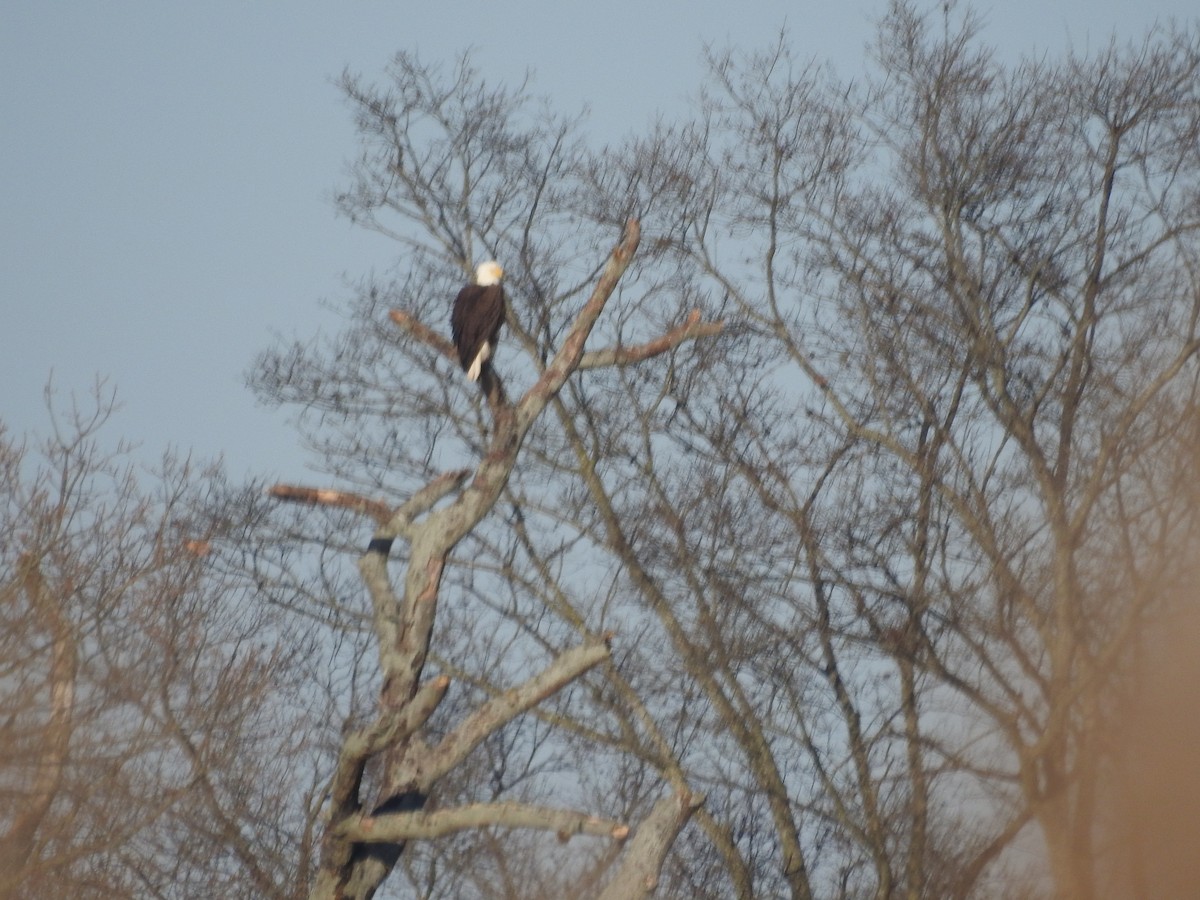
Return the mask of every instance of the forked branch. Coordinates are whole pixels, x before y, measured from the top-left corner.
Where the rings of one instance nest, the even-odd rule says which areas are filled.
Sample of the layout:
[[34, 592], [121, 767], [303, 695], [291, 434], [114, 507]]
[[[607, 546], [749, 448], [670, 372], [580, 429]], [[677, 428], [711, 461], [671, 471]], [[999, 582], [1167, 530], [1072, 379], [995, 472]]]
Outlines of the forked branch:
[[650, 895], [657, 888], [663, 863], [676, 838], [693, 814], [704, 803], [704, 796], [697, 794], [673, 793], [660, 799], [649, 814], [637, 827], [632, 838], [627, 842], [618, 871], [599, 896], [599, 900], [639, 900]]

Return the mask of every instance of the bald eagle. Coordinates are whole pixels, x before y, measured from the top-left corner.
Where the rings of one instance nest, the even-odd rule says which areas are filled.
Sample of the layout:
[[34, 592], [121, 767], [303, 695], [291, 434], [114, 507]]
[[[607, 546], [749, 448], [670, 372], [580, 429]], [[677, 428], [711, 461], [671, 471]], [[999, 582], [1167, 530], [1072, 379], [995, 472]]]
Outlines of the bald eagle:
[[454, 302], [451, 318], [452, 337], [463, 369], [471, 382], [478, 379], [484, 366], [494, 353], [499, 333], [505, 319], [505, 299], [501, 282], [504, 273], [502, 267], [494, 260], [477, 265], [474, 282], [461, 289]]

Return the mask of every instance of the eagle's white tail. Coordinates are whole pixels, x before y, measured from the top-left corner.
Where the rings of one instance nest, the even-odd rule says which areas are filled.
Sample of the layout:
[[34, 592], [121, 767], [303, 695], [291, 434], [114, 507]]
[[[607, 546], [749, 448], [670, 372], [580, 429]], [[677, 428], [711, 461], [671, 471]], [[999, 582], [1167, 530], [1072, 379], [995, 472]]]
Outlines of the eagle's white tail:
[[469, 381], [473, 382], [477, 381], [480, 376], [483, 364], [491, 355], [491, 346], [490, 342], [485, 342], [480, 349], [467, 371], [467, 377]]

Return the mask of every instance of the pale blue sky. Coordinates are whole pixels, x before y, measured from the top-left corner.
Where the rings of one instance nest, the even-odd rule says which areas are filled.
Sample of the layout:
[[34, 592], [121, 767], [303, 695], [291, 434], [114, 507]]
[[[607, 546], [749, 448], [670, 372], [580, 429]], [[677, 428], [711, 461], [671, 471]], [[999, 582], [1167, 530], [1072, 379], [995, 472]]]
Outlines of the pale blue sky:
[[[631, 0], [487, 3], [440, 0], [161, 3], [6, 0], [0, 15], [0, 418], [18, 433], [46, 430], [42, 391], [52, 370], [59, 394], [85, 393], [96, 374], [111, 379], [124, 406], [108, 434], [138, 440], [150, 459], [169, 444], [209, 458], [223, 452], [235, 476], [255, 472], [303, 478], [303, 454], [282, 416], [258, 409], [242, 382], [244, 370], [276, 332], [305, 336], [337, 324], [319, 303], [343, 295], [342, 280], [394, 262], [392, 247], [334, 216], [330, 199], [356, 149], [349, 111], [332, 81], [345, 68], [374, 78], [397, 49], [417, 49], [425, 60], [451, 59], [468, 46], [486, 72], [511, 83], [533, 69], [534, 87], [567, 113], [591, 106], [590, 132], [597, 141], [613, 140], [644, 127], [657, 113], [682, 116], [702, 74], [701, 49], [706, 41], [754, 49], [769, 43], [785, 20], [801, 55], [831, 60], [841, 74], [855, 74], [885, 0], [830, 2]], [[1195, 0], [1014, 0], [975, 6], [986, 15], [988, 40], [1014, 53], [1104, 43], [1112, 31], [1138, 37], [1155, 21], [1196, 16]]]

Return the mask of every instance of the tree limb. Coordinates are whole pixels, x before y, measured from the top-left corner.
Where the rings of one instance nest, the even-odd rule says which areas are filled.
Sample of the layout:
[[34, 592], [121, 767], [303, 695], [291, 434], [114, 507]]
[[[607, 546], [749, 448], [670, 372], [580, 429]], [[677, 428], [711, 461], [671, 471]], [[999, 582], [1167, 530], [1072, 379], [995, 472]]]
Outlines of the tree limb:
[[639, 900], [649, 895], [657, 887], [662, 865], [675, 839], [692, 815], [703, 804], [703, 795], [675, 793], [665, 796], [658, 801], [648, 816], [638, 825], [634, 834], [625, 847], [620, 868], [599, 896], [599, 900]]
[[412, 839], [436, 838], [470, 829], [492, 826], [514, 829], [553, 830], [565, 841], [576, 834], [596, 835], [622, 841], [630, 834], [630, 826], [615, 820], [605, 819], [579, 812], [518, 803], [479, 803], [456, 808], [426, 812], [400, 813], [377, 816], [359, 816], [348, 818], [337, 827], [339, 836], [348, 840], [364, 843], [397, 843]]
[[353, 492], [279, 483], [268, 489], [267, 495], [285, 502], [350, 509], [368, 516], [381, 527], [374, 537], [387, 540], [407, 534], [413, 520], [460, 486], [470, 474], [470, 470], [453, 470], [439, 475], [415, 493], [396, 510], [385, 503]]
[[590, 669], [609, 658], [609, 632], [599, 641], [587, 643], [559, 654], [545, 670], [522, 684], [508, 690], [485, 703], [469, 716], [436, 747], [429, 768], [429, 779], [436, 779], [454, 768], [482, 741], [517, 716], [558, 691]]
[[412, 523], [415, 518], [427, 512], [438, 502], [460, 487], [471, 474], [471, 470], [461, 469], [443, 473], [435, 478], [415, 493], [403, 504], [395, 512], [375, 537], [381, 539], [397, 536], [409, 536]]
[[387, 522], [391, 515], [391, 508], [383, 502], [350, 492], [285, 484], [273, 485], [267, 492], [269, 496], [282, 501], [309, 505], [337, 507], [352, 510], [368, 516], [381, 525]]
[[685, 322], [653, 340], [637, 345], [615, 347], [585, 352], [578, 363], [577, 370], [583, 370], [605, 367], [621, 367], [637, 363], [661, 354], [687, 341], [719, 334], [723, 330], [724, 322], [700, 322], [700, 310], [693, 310]]
[[330, 785], [331, 808], [347, 813], [357, 808], [358, 792], [364, 768], [369, 758], [416, 732], [433, 713], [443, 698], [450, 684], [450, 678], [442, 674], [423, 686], [399, 714], [383, 714], [371, 726], [351, 733], [344, 739], [335, 773]]
[[438, 352], [457, 364], [458, 358], [457, 352], [452, 342], [419, 321], [408, 312], [401, 310], [391, 310], [388, 317], [401, 328], [415, 338]]

